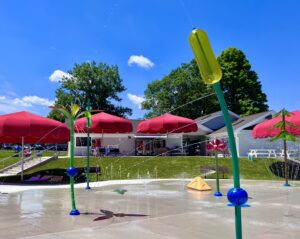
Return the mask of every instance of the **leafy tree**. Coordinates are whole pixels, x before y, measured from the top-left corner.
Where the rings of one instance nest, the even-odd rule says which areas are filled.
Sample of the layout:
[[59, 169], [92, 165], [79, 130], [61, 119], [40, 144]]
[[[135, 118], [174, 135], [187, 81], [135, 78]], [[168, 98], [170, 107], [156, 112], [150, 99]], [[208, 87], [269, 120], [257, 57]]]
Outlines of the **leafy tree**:
[[[148, 118], [170, 112], [174, 114], [191, 118], [195, 118], [209, 113], [218, 110], [219, 108], [216, 97], [213, 95], [202, 100], [197, 100], [197, 99], [213, 92], [212, 88], [201, 81], [199, 71], [194, 59], [191, 63], [183, 64], [179, 67], [171, 71], [171, 73], [160, 80], [156, 80], [148, 84], [147, 88], [145, 91], [145, 100], [142, 104], [142, 108], [151, 111], [145, 115]], [[180, 107], [182, 105], [186, 106]]]
[[249, 115], [269, 110], [268, 109], [267, 100], [266, 94], [262, 92], [262, 88], [261, 84], [258, 80], [258, 76], [255, 71], [251, 70], [251, 66], [245, 55], [241, 50], [232, 47], [223, 51], [219, 57], [217, 58], [222, 70], [222, 74], [221, 87], [225, 94], [225, 98], [229, 109], [234, 112], [241, 115]]
[[[191, 118], [195, 118], [219, 110], [219, 106], [215, 96], [211, 96], [204, 99], [196, 99], [214, 92], [211, 87], [204, 84], [202, 80], [197, 66], [194, 59], [190, 63], [184, 64], [177, 68], [171, 71], [172, 72], [160, 80], [156, 80], [148, 84], [145, 94], [145, 100], [142, 104], [142, 108], [150, 111], [145, 117], [151, 117], [172, 111], [171, 113]], [[251, 66], [244, 53], [236, 48], [228, 48], [217, 58], [223, 71], [223, 77], [221, 81], [221, 86], [226, 98], [229, 109], [237, 114], [248, 115], [268, 110], [266, 95], [262, 92], [261, 85], [255, 72], [251, 70]], [[185, 105], [188, 101], [193, 103]], [[184, 107], [176, 108], [183, 105]]]
[[[61, 80], [61, 86], [56, 91], [56, 97], [55, 106], [61, 106], [70, 107], [71, 105], [76, 103], [81, 109], [85, 109], [87, 100], [89, 97], [91, 101], [91, 107], [94, 109], [100, 109], [106, 112], [123, 117], [127, 115], [131, 115], [132, 111], [130, 108], [119, 106], [115, 106], [113, 101], [120, 102], [121, 98], [117, 95], [127, 89], [122, 85], [122, 81], [119, 75], [118, 68], [117, 66], [111, 66], [105, 63], [100, 63], [98, 64], [94, 61], [90, 63], [75, 64], [72, 70], [67, 73], [71, 74]], [[56, 111], [51, 111], [48, 116], [48, 117], [63, 121], [65, 117]]]

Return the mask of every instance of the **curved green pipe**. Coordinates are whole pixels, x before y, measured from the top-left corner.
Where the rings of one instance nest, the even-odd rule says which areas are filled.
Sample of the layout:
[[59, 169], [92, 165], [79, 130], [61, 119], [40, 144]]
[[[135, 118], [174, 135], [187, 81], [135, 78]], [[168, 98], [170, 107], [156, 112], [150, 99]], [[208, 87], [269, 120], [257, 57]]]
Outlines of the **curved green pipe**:
[[[230, 117], [228, 111], [227, 105], [222, 91], [219, 83], [214, 83], [213, 87], [216, 92], [218, 100], [220, 104], [223, 114], [227, 130], [230, 147], [230, 151], [232, 160], [233, 175], [234, 183], [234, 187], [236, 188], [240, 188], [240, 180], [239, 165], [236, 147], [235, 139], [232, 126]], [[242, 229], [241, 210], [241, 206], [235, 206], [235, 218], [236, 238], [238, 239], [242, 239]]]

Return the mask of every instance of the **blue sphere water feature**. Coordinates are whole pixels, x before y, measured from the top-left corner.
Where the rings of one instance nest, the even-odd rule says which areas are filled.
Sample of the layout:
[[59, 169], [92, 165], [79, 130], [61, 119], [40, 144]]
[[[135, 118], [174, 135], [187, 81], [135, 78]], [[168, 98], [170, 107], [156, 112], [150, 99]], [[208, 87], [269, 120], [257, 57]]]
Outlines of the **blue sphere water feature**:
[[66, 172], [69, 177], [75, 177], [78, 173], [78, 172], [77, 168], [73, 167], [69, 167]]
[[244, 204], [248, 201], [248, 194], [244, 189], [240, 188], [232, 188], [228, 191], [227, 196], [228, 200], [232, 203], [233, 206], [240, 206]]

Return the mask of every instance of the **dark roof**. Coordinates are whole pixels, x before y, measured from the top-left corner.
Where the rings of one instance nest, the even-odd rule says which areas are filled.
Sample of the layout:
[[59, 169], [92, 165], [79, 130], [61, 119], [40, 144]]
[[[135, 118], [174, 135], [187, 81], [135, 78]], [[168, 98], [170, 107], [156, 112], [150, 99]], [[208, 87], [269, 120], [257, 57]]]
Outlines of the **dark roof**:
[[[200, 122], [208, 118], [218, 116], [221, 114], [222, 116], [222, 111], [218, 111], [216, 112], [202, 116], [198, 117], [195, 119], [193, 119], [197, 122]], [[233, 112], [229, 111], [229, 113], [233, 115], [238, 115]]]
[[[249, 123], [257, 118], [258, 118], [268, 113], [271, 115], [272, 115], [272, 111], [265, 111], [267, 112], [263, 112], [255, 114], [248, 116], [242, 117], [238, 119], [232, 123], [233, 129], [234, 130], [235, 130], [242, 127], [243, 126]], [[221, 128], [210, 134], [210, 135], [224, 133], [227, 131], [226, 126], [225, 126]], [[268, 116], [267, 114], [266, 116]]]
[[218, 111], [216, 112], [202, 116], [198, 117], [195, 119], [194, 120], [198, 122], [199, 122], [208, 118], [212, 116], [216, 116], [220, 114], [221, 111]]
[[[196, 118], [195, 121], [199, 124], [200, 124], [213, 131], [218, 130], [223, 127], [224, 127], [225, 124], [223, 115], [222, 111], [218, 111], [207, 115]], [[240, 118], [240, 116], [231, 111], [229, 111], [229, 115], [231, 119], [232, 122], [235, 121]]]

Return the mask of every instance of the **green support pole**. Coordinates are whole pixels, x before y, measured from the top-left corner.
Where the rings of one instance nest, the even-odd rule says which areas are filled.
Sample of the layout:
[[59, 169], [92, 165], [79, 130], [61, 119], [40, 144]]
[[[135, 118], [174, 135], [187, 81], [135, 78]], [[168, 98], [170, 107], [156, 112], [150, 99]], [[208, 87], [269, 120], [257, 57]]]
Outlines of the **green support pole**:
[[[90, 173], [89, 175], [90, 169], [90, 141], [91, 143], [90, 136], [90, 131], [91, 121], [90, 117], [87, 117], [87, 124], [86, 122], [87, 128], [87, 152], [86, 169], [86, 190], [90, 190], [91, 189], [89, 185], [90, 177]], [[87, 100], [87, 105], [86, 110], [89, 111], [91, 110], [90, 101], [90, 99]]]
[[[225, 101], [224, 96], [219, 83], [214, 83], [213, 87], [216, 92], [224, 117], [225, 123], [227, 130], [230, 146], [230, 150], [232, 158], [233, 175], [234, 183], [234, 187], [236, 188], [240, 188], [240, 183], [239, 166], [237, 153], [235, 140], [233, 130], [231, 123], [231, 120], [228, 111], [227, 105]], [[235, 206], [235, 221], [236, 235], [236, 239], [242, 239], [242, 229], [241, 210], [241, 206]]]
[[225, 123], [227, 130], [230, 146], [230, 150], [232, 157], [233, 172], [234, 182], [234, 187], [239, 188], [240, 186], [239, 166], [237, 153], [235, 140], [233, 130], [231, 123], [231, 120], [228, 111], [227, 105], [225, 101], [224, 96], [219, 83], [215, 83], [214, 85], [213, 83], [213, 87], [216, 92], [224, 117]]
[[219, 197], [223, 196], [221, 192], [220, 191], [219, 180], [219, 176], [218, 161], [217, 152], [214, 152], [215, 158], [216, 174], [216, 193], [215, 191], [214, 196]]
[[[289, 168], [288, 164], [287, 149], [287, 143], [286, 139], [283, 140], [284, 154], [284, 166], [285, 170], [284, 168], [285, 174], [284, 172], [285, 176], [285, 182], [284, 186], [290, 186], [290, 184], [288, 182], [289, 175], [288, 170], [289, 172], [288, 166]], [[282, 118], [283, 126], [284, 131], [286, 131], [286, 120], [285, 115], [283, 110], [281, 114]]]
[[76, 209], [75, 199], [74, 186], [74, 177], [78, 174], [78, 170], [74, 167], [74, 123], [75, 117], [79, 110], [80, 109], [78, 105], [74, 104], [70, 106], [70, 113], [65, 107], [59, 106], [51, 106], [50, 108], [57, 110], [64, 114], [70, 122], [70, 167], [66, 170], [66, 174], [70, 177], [70, 184], [71, 200], [71, 204], [72, 208], [69, 214], [72, 216], [80, 215], [80, 211]]
[[216, 170], [216, 184], [217, 192], [220, 192], [219, 181], [219, 176], [218, 163], [218, 159], [217, 154], [215, 154], [215, 158]]
[[88, 126], [87, 133], [87, 157], [86, 166], [87, 164], [86, 171], [86, 190], [90, 190], [91, 189], [89, 185], [90, 177], [89, 170], [90, 172], [90, 129]]
[[[70, 169], [74, 169], [74, 118], [72, 115], [70, 122]], [[80, 214], [78, 210], [77, 211], [75, 201], [74, 184], [74, 176], [70, 176], [70, 183], [71, 199], [71, 203], [72, 209], [70, 213], [70, 215], [78, 215]]]

